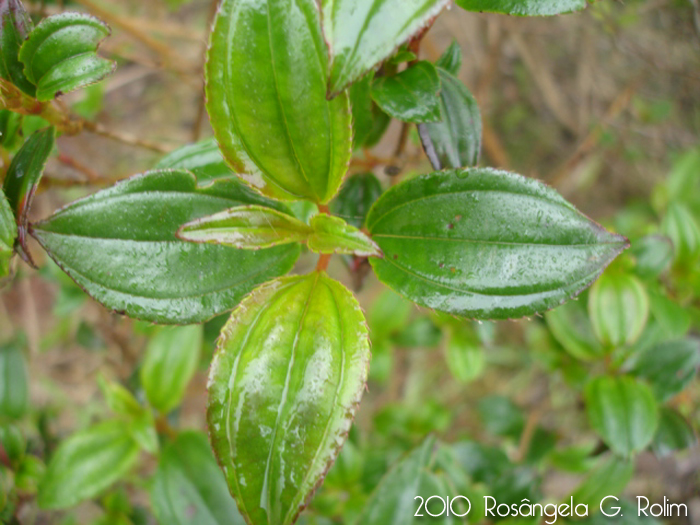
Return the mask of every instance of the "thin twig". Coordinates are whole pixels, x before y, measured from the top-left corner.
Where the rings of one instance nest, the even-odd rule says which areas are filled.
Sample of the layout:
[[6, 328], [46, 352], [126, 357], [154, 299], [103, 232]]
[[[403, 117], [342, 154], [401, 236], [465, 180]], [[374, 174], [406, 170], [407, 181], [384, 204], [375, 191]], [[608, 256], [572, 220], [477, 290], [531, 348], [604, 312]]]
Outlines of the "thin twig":
[[161, 144], [141, 139], [128, 133], [111, 131], [100, 124], [86, 121], [82, 124], [84, 130], [125, 144], [140, 147], [161, 153], [169, 153], [173, 149]]

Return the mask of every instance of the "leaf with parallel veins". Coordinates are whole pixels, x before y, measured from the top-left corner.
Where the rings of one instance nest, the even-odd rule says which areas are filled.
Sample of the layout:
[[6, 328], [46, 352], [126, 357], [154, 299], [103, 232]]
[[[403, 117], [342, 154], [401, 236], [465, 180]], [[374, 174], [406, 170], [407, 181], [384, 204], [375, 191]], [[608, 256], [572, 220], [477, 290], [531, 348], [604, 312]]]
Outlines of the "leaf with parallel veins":
[[372, 238], [383, 251], [385, 258], [370, 260], [380, 280], [407, 298], [421, 305], [454, 314], [483, 319], [517, 318], [552, 308], [574, 296], [594, 281], [602, 271], [628, 244], [625, 238], [607, 231], [580, 213], [552, 189], [535, 180], [493, 169], [470, 169], [438, 172], [412, 179], [395, 186], [381, 196], [368, 215], [367, 226]]
[[212, 34], [206, 73], [207, 107], [214, 132], [226, 160], [242, 178], [265, 194], [278, 198], [295, 200], [306, 199], [319, 203], [328, 202], [335, 194], [346, 172], [352, 149], [352, 124], [348, 97], [345, 93], [331, 101], [326, 99], [328, 53], [323, 41], [320, 24], [320, 14], [315, 0], [222, 0]]
[[229, 487], [248, 523], [275, 525], [288, 525], [294, 522], [335, 459], [346, 438], [367, 379], [370, 351], [368, 332], [361, 309], [350, 292], [323, 272], [315, 272], [309, 275], [281, 278], [261, 286], [242, 301], [223, 330], [210, 373], [207, 418], [212, 445], [228, 481]]
[[343, 219], [325, 214], [317, 214], [311, 220], [312, 234], [308, 241], [308, 248], [316, 253], [335, 254], [348, 254], [366, 257], [382, 257], [382, 251], [368, 236], [358, 229], [346, 223]]
[[587, 4], [586, 0], [456, 0], [456, 4], [468, 11], [485, 12], [490, 12], [513, 15], [524, 16], [546, 16], [574, 12], [585, 8]]

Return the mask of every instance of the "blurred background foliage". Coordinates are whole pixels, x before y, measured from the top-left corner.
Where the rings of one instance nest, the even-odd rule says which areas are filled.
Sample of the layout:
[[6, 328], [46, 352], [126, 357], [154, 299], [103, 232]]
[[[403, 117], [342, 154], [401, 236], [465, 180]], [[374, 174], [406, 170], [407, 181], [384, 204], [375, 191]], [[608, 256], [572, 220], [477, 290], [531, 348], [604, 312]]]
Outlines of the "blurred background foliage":
[[[388, 493], [417, 472], [429, 493], [492, 494], [501, 502], [579, 500], [595, 507], [605, 494], [625, 494], [688, 504], [691, 517], [664, 521], [700, 524], [700, 454], [695, 444], [700, 421], [700, 386], [694, 377], [700, 361], [697, 339], [700, 329], [700, 10], [690, 0], [603, 0], [579, 14], [540, 20], [470, 14], [455, 8], [441, 16], [422, 42], [420, 57], [434, 61], [456, 40], [465, 55], [459, 78], [473, 91], [483, 115], [484, 143], [481, 164], [512, 170], [550, 183], [583, 212], [629, 238], [632, 245], [591, 290], [542, 318], [490, 323], [464, 321], [418, 309], [367, 277], [365, 261], [334, 258], [330, 271], [358, 292], [371, 329], [373, 356], [370, 381], [349, 440], [302, 521], [307, 524], [374, 523], [361, 513], [370, 505], [398, 506], [398, 499], [370, 496], [378, 485]], [[206, 372], [224, 316], [198, 327], [162, 328], [111, 314], [90, 299], [46, 257], [38, 271], [17, 263], [15, 279], [0, 297], [0, 444], [0, 518], [7, 523], [85, 524], [224, 523], [236, 511], [219, 486], [202, 487], [208, 477], [220, 476], [203, 438]], [[44, 218], [61, 205], [156, 164], [164, 152], [210, 135], [202, 99], [202, 70], [208, 26], [215, 3], [202, 0], [79, 0], [72, 2], [25, 2], [35, 17], [71, 9], [94, 13], [114, 29], [101, 52], [118, 60], [119, 69], [109, 80], [61, 100], [86, 119], [95, 119], [136, 143], [131, 145], [96, 136], [60, 137], [32, 211], [33, 219]], [[58, 447], [70, 436], [96, 435], [111, 447], [110, 425], [129, 425], [133, 437], [118, 454], [79, 468], [84, 483], [63, 487], [76, 506], [62, 512], [38, 510], [36, 496]], [[353, 174], [374, 173], [383, 189], [399, 178], [432, 171], [414, 129], [393, 121], [375, 149], [358, 152], [350, 167]], [[0, 113], [2, 170], [25, 137], [43, 125], [39, 120]], [[428, 435], [447, 445], [419, 454]], [[299, 269], [313, 268], [313, 256], [302, 257]], [[468, 521], [476, 523], [484, 509], [474, 508]], [[211, 513], [205, 523], [198, 512], [206, 506]], [[632, 416], [627, 426], [614, 423]]]

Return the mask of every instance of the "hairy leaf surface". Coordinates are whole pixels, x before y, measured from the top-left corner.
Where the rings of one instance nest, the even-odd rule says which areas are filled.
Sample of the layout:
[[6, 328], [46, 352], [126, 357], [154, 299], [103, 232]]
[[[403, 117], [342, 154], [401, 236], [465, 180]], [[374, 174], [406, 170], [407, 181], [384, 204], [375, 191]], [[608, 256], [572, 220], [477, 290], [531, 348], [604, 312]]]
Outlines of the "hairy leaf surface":
[[31, 33], [20, 49], [19, 58], [24, 65], [24, 72], [28, 79], [36, 85], [36, 98], [41, 101], [51, 100], [57, 95], [69, 92], [100, 81], [114, 71], [116, 62], [97, 56], [96, 52], [101, 41], [110, 35], [110, 28], [95, 17], [79, 13], [70, 12], [51, 16], [43, 19]]
[[546, 16], [571, 12], [580, 10], [585, 8], [587, 4], [585, 0], [456, 0], [457, 5], [469, 11], [486, 12], [490, 12], [522, 16]]
[[451, 0], [322, 0], [324, 35], [330, 49], [331, 59], [330, 81], [328, 90], [332, 97], [341, 92], [350, 84], [361, 78], [366, 73], [391, 56], [399, 46], [430, 25], [433, 19], [449, 4]]
[[415, 178], [394, 187], [382, 195], [368, 215], [367, 226], [372, 238], [382, 250], [385, 257], [371, 262], [380, 280], [414, 302], [434, 309], [475, 318], [493, 319], [514, 318], [529, 315], [555, 307], [574, 296], [596, 279], [606, 265], [626, 247], [626, 239], [607, 231], [580, 213], [553, 190], [534, 180], [506, 172], [489, 169], [438, 172]]
[[233, 308], [243, 296], [259, 284], [289, 271], [299, 255], [299, 246], [291, 245], [253, 252], [228, 247], [184, 242], [174, 236], [182, 224], [242, 204], [261, 204], [283, 210], [283, 206], [257, 195], [236, 179], [219, 181], [204, 188], [198, 188], [195, 177], [190, 172], [164, 170], [138, 175], [69, 205], [34, 227], [33, 234], [56, 262], [88, 293], [107, 307], [134, 317], [165, 324], [186, 324], [200, 322]]
[[329, 201], [335, 194], [347, 169], [352, 147], [351, 114], [347, 94], [342, 95], [331, 101], [326, 99], [328, 53], [321, 34], [320, 15], [315, 0], [222, 0], [212, 34], [207, 67], [207, 106], [213, 129], [227, 161], [242, 178], [265, 194], [286, 199], [306, 199], [323, 203]]
[[231, 491], [248, 523], [275, 525], [292, 524], [336, 457], [345, 439], [365, 385], [369, 360], [369, 338], [362, 311], [350, 292], [324, 273], [315, 272], [309, 275], [283, 278], [264, 284], [248, 296], [235, 311], [223, 331], [210, 373], [209, 388], [208, 422], [212, 445], [226, 476]]

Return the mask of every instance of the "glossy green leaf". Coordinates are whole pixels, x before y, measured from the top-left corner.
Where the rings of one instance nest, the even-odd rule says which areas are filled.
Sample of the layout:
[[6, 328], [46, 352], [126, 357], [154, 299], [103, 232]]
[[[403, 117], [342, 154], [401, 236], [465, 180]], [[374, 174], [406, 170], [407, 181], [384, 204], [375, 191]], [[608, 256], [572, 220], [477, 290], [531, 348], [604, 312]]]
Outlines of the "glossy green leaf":
[[482, 125], [480, 112], [476, 101], [473, 96], [460, 80], [446, 71], [438, 68], [442, 86], [440, 97], [443, 118], [440, 122], [424, 123], [417, 126], [424, 150], [431, 163], [435, 169], [467, 167], [477, 165], [480, 156], [482, 137]]
[[633, 243], [631, 249], [632, 254], [636, 259], [636, 264], [635, 271], [641, 276], [647, 278], [656, 278], [666, 270], [670, 265], [673, 259], [674, 253], [674, 245], [670, 238], [662, 235], [649, 235]]
[[621, 494], [633, 476], [635, 466], [633, 461], [612, 456], [604, 460], [605, 461], [592, 471], [573, 493], [574, 503], [587, 505], [591, 509], [599, 509], [601, 501], [608, 495], [616, 495]]
[[436, 62], [435, 65], [439, 68], [454, 76], [457, 76], [462, 64], [462, 51], [459, 43], [454, 39], [450, 45]]
[[633, 358], [630, 373], [646, 380], [650, 383], [655, 394], [660, 401], [664, 401], [683, 391], [690, 383], [695, 376], [700, 363], [700, 342], [696, 339], [684, 339], [686, 340], [668, 341], [659, 343], [643, 349], [641, 353]]
[[161, 159], [155, 167], [157, 169], [183, 169], [191, 172], [197, 177], [197, 183], [201, 186], [218, 179], [230, 177], [236, 175], [226, 163], [214, 138], [210, 138], [180, 148], [170, 153]]
[[219, 181], [204, 188], [198, 188], [195, 177], [189, 172], [165, 170], [136, 176], [63, 208], [46, 221], [34, 225], [33, 234], [56, 262], [87, 292], [107, 307], [134, 317], [165, 324], [187, 324], [203, 321], [233, 308], [243, 296], [259, 284], [289, 271], [299, 255], [299, 246], [291, 245], [253, 252], [222, 246], [189, 243], [178, 240], [175, 235], [180, 226], [190, 221], [242, 204], [258, 204], [284, 209], [278, 204], [257, 195], [236, 179]]
[[229, 493], [226, 483], [204, 434], [197, 432], [184, 432], [164, 448], [160, 457], [151, 492], [151, 502], [158, 521], [161, 525], [246, 525]]
[[490, 12], [522, 16], [547, 16], [577, 11], [585, 8], [587, 4], [586, 0], [456, 0], [457, 5], [469, 11], [486, 12]]
[[349, 254], [367, 257], [381, 257], [382, 253], [378, 246], [365, 234], [353, 226], [347, 224], [343, 219], [325, 214], [318, 214], [311, 218], [312, 235], [308, 239], [308, 248], [316, 253], [337, 254]]
[[43, 19], [31, 33], [20, 49], [19, 58], [24, 65], [24, 72], [28, 79], [37, 86], [36, 98], [41, 101], [50, 100], [57, 96], [100, 81], [113, 72], [116, 66], [115, 62], [97, 56], [96, 52], [101, 41], [110, 35], [110, 28], [98, 19], [84, 14], [71, 12], [50, 16]]
[[24, 66], [19, 60], [19, 52], [22, 44], [33, 28], [33, 24], [23, 5], [22, 0], [3, 0], [0, 4], [0, 77], [9, 81], [28, 95], [34, 96], [36, 88], [26, 77], [23, 70]]
[[426, 495], [425, 479], [434, 460], [436, 445], [434, 438], [429, 437], [419, 446], [398, 462], [384, 477], [371, 496], [356, 523], [366, 525], [405, 525], [421, 521], [414, 517], [418, 502], [413, 500], [417, 496], [429, 497], [434, 494], [428, 490]]
[[243, 179], [266, 194], [285, 199], [307, 199], [325, 204], [335, 195], [346, 172], [352, 149], [352, 125], [348, 96], [344, 94], [331, 101], [326, 99], [328, 53], [321, 33], [320, 16], [315, 0], [223, 0], [220, 6], [212, 34], [207, 67], [207, 107], [217, 140], [227, 161]]
[[177, 233], [178, 237], [186, 241], [202, 243], [219, 244], [243, 249], [254, 250], [292, 243], [303, 242], [311, 235], [312, 231], [311, 227], [290, 215], [267, 207], [256, 205], [251, 205], [232, 208], [228, 210], [187, 223]]
[[201, 325], [180, 327], [167, 327], [160, 330], [148, 343], [140, 371], [140, 378], [149, 403], [161, 413], [167, 413], [181, 404], [186, 388], [197, 369], [202, 345], [203, 330]]
[[134, 465], [138, 459], [139, 447], [129, 432], [128, 427], [118, 420], [111, 420], [99, 424], [88, 429], [74, 434], [60, 444], [51, 459], [46, 474], [39, 487], [38, 503], [41, 508], [48, 509], [67, 508], [99, 494], [125, 475]]
[[213, 448], [226, 475], [229, 487], [248, 523], [286, 525], [293, 523], [335, 459], [348, 431], [365, 386], [370, 354], [368, 333], [360, 307], [349, 291], [323, 273], [315, 272], [311, 275], [281, 278], [261, 286], [243, 300], [222, 332], [209, 380], [208, 425]]
[[509, 173], [490, 169], [439, 172], [415, 178], [395, 186], [381, 196], [368, 215], [367, 226], [372, 238], [383, 251], [385, 258], [370, 260], [380, 280], [407, 298], [421, 305], [454, 314], [486, 319], [516, 318], [553, 308], [574, 296], [596, 279], [604, 267], [626, 247], [626, 239], [605, 230], [581, 214], [553, 190], [534, 180]]
[[381, 184], [377, 178], [373, 173], [369, 172], [354, 175], [348, 178], [343, 185], [337, 197], [331, 204], [330, 209], [332, 213], [342, 218], [349, 224], [357, 228], [361, 228], [364, 226], [366, 217], [371, 207], [383, 192]]
[[590, 423], [606, 444], [616, 453], [625, 457], [641, 451], [651, 442], [658, 424], [658, 406], [651, 389], [644, 383], [628, 376], [611, 377], [603, 376], [592, 380], [585, 389], [586, 408]]
[[604, 356], [606, 352], [598, 340], [588, 317], [586, 305], [581, 301], [571, 301], [546, 313], [545, 318], [553, 336], [569, 354], [578, 359], [585, 361], [595, 360]]
[[322, 0], [324, 35], [330, 49], [331, 59], [330, 81], [328, 91], [333, 97], [392, 55], [399, 46], [429, 26], [437, 15], [449, 4], [451, 0]]
[[8, 169], [4, 183], [3, 190], [14, 213], [18, 229], [17, 235], [19, 244], [26, 253], [26, 240], [28, 224], [28, 214], [32, 204], [33, 198], [43, 174], [46, 163], [54, 147], [55, 141], [55, 131], [53, 127], [37, 132], [30, 136], [22, 147], [15, 155]]
[[17, 226], [10, 206], [2, 189], [0, 189], [0, 280], [9, 274], [9, 268], [10, 260], [13, 254], [13, 250], [14, 242], [17, 236]]
[[686, 419], [675, 410], [663, 406], [660, 411], [659, 425], [653, 440], [653, 448], [656, 454], [662, 456], [667, 455], [673, 452], [693, 447], [697, 442], [697, 438], [693, 429]]
[[28, 376], [25, 358], [22, 348], [18, 341], [0, 344], [0, 419], [19, 419], [23, 417], [27, 410], [29, 397]]
[[441, 87], [440, 78], [434, 65], [426, 61], [420, 61], [396, 75], [377, 78], [373, 83], [371, 93], [373, 99], [385, 113], [397, 119], [407, 122], [419, 123], [424, 122], [435, 122], [441, 120], [442, 116], [439, 94]]
[[615, 273], [605, 273], [594, 285], [589, 292], [588, 305], [589, 318], [594, 331], [599, 340], [605, 347], [616, 348], [634, 343], [640, 336], [646, 324], [650, 309], [649, 298], [643, 284], [634, 275]]
[[471, 331], [464, 329], [452, 329], [446, 348], [446, 363], [453, 377], [462, 383], [466, 384], [476, 379], [483, 373], [486, 363], [484, 352], [475, 336]]
[[347, 89], [352, 111], [353, 129], [353, 149], [357, 149], [364, 146], [373, 128], [374, 115], [373, 114], [373, 102], [371, 96], [371, 87], [373, 79], [373, 75], [368, 75], [351, 86]]
[[661, 225], [662, 232], [672, 240], [674, 247], [675, 256], [677, 261], [682, 264], [694, 263], [700, 256], [700, 225], [686, 205], [679, 202], [674, 202], [669, 207]]

